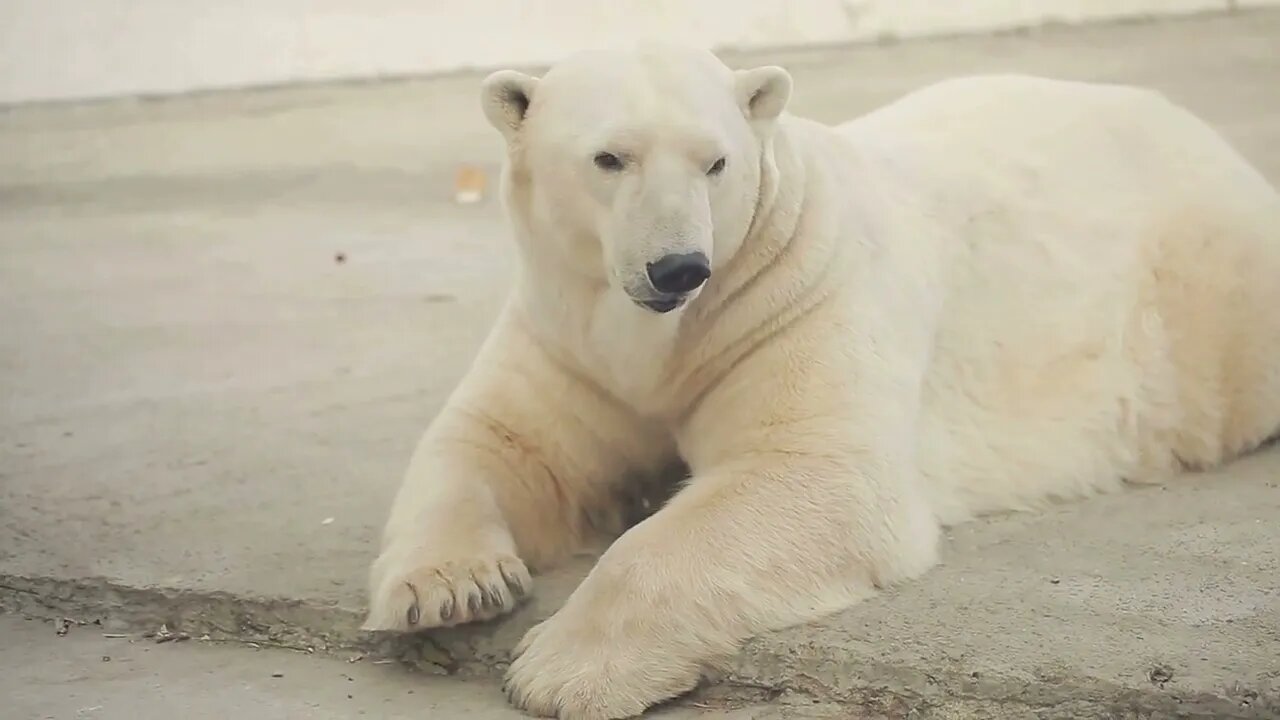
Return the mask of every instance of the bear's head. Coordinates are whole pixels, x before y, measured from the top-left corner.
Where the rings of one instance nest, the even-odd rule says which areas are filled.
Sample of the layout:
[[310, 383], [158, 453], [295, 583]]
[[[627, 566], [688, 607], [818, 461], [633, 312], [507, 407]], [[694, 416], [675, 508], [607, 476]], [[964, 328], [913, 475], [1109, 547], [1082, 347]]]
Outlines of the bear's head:
[[634, 50], [582, 53], [558, 65], [539, 78], [509, 70], [493, 73], [482, 84], [482, 105], [487, 118], [505, 137], [509, 153], [503, 185], [506, 205], [533, 273], [569, 273], [627, 296], [635, 305], [663, 314], [683, 306], [739, 250], [749, 230], [761, 193], [762, 180], [772, 169], [771, 142], [775, 125], [790, 98], [791, 78], [784, 69], [771, 66], [733, 72], [710, 52], [668, 47], [647, 47]]

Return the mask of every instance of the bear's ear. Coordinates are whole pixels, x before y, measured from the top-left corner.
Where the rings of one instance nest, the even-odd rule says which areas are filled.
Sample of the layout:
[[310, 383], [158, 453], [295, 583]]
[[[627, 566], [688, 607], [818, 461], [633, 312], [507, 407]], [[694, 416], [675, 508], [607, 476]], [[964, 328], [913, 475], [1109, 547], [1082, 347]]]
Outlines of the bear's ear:
[[482, 107], [489, 122], [509, 140], [517, 134], [524, 121], [532, 100], [532, 94], [538, 82], [537, 78], [510, 70], [504, 70], [491, 73], [481, 84]]
[[750, 120], [767, 122], [776, 119], [784, 110], [789, 100], [792, 87], [792, 78], [786, 70], [777, 66], [765, 66], [747, 70], [740, 70], [735, 73], [736, 91], [739, 103]]

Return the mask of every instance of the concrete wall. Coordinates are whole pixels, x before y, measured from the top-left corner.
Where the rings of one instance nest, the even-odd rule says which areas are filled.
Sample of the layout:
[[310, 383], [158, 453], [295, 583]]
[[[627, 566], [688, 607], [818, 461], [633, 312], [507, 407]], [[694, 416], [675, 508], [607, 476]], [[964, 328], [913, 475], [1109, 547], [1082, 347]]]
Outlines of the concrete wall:
[[156, 93], [317, 80], [415, 74], [480, 67], [551, 62], [575, 49], [652, 37], [719, 48], [759, 48], [989, 30], [1055, 21], [1072, 23], [1144, 15], [1168, 15], [1264, 4], [1280, 5], [1280, 0], [302, 0], [0, 0], [0, 103]]

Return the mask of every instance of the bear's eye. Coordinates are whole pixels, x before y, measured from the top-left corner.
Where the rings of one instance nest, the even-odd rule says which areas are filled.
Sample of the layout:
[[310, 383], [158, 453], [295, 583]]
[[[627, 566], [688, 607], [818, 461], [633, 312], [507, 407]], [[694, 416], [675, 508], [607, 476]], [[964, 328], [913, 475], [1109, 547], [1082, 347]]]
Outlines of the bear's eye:
[[602, 170], [613, 172], [620, 171], [623, 167], [623, 161], [616, 155], [606, 152], [599, 152], [594, 156], [593, 161], [596, 166]]
[[720, 174], [724, 170], [726, 163], [726, 158], [722, 157], [714, 162], [707, 171], [707, 174], [712, 176]]

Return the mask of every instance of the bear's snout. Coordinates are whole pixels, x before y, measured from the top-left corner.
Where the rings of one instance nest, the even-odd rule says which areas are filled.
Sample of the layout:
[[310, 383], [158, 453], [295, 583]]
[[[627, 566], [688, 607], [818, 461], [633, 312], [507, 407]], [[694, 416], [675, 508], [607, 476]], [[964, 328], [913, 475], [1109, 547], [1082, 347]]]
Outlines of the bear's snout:
[[709, 260], [703, 252], [667, 254], [655, 262], [648, 263], [646, 267], [648, 277], [654, 289], [665, 295], [682, 295], [690, 293], [699, 288], [711, 275]]

